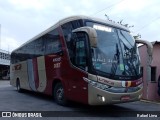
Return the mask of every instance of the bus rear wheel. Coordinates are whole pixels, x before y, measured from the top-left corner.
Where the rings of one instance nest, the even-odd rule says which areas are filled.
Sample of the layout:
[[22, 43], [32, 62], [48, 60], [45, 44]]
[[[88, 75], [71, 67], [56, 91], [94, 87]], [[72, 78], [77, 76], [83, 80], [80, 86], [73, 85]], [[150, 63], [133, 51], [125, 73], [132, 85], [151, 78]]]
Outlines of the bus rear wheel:
[[67, 103], [66, 98], [65, 100], [64, 89], [61, 83], [57, 83], [54, 88], [53, 94], [54, 92], [54, 98], [57, 104], [64, 105], [68, 104]]
[[21, 92], [22, 90], [20, 87], [20, 81], [18, 79], [16, 82], [16, 87], [18, 92]]

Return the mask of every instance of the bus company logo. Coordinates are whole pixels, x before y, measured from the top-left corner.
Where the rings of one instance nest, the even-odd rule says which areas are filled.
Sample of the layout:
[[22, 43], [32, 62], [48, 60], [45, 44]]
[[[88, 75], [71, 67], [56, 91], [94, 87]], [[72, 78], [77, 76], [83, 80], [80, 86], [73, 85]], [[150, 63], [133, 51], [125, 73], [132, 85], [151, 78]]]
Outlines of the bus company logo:
[[20, 118], [27, 117], [33, 117], [31, 118], [36, 117], [42, 117], [42, 113], [38, 112], [39, 113], [35, 112], [2, 112], [2, 117], [9, 117], [7, 118], [12, 117], [22, 117]]
[[98, 81], [105, 84], [109, 85], [114, 86], [114, 82], [111, 81], [103, 78], [98, 77]]
[[16, 70], [21, 70], [22, 67], [21, 64], [17, 64], [19, 65], [15, 65], [14, 68]]

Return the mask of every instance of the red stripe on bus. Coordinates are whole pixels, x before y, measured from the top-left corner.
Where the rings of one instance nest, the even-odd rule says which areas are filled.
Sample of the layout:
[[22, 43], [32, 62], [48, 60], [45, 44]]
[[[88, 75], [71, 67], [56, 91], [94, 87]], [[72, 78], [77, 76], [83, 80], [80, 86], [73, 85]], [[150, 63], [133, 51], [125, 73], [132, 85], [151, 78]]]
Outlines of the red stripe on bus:
[[35, 57], [33, 60], [33, 66], [34, 76], [35, 84], [36, 90], [39, 86], [39, 81], [38, 68], [37, 59]]

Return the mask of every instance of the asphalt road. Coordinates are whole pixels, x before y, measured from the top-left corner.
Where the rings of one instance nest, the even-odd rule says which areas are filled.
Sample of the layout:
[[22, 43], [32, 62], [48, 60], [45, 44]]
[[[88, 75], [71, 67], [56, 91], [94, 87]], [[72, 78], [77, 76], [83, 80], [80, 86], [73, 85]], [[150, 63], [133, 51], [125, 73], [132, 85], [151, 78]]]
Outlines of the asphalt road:
[[[150, 120], [151, 118], [149, 117], [144, 117], [143, 115], [149, 114], [160, 116], [160, 104], [156, 103], [146, 102], [141, 101], [137, 102], [118, 104], [114, 105], [98, 106], [90, 106], [77, 103], [71, 103], [67, 106], [61, 106], [56, 104], [52, 98], [52, 97], [39, 94], [33, 92], [25, 91], [22, 93], [18, 93], [14, 87], [10, 86], [9, 81], [4, 81], [0, 80], [0, 111], [16, 111], [20, 112], [29, 111], [37, 111], [41, 112], [45, 115], [47, 114], [55, 117], [47, 117], [44, 119], [59, 119], [57, 120], [66, 119], [77, 119], [81, 120], [86, 119], [86, 120], [91, 119], [97, 119], [106, 120], [106, 118], [110, 120], [111, 119], [123, 119], [121, 120], [128, 119], [146, 119]], [[142, 115], [142, 118], [137, 118], [137, 114]], [[31, 118], [29, 118], [22, 118], [27, 120]], [[41, 111], [46, 111], [48, 112], [44, 113]], [[43, 120], [43, 118], [38, 118], [36, 119], [41, 119]], [[18, 118], [12, 118], [12, 119], [13, 120]], [[153, 118], [152, 119], [156, 119], [158, 120], [158, 118]]]

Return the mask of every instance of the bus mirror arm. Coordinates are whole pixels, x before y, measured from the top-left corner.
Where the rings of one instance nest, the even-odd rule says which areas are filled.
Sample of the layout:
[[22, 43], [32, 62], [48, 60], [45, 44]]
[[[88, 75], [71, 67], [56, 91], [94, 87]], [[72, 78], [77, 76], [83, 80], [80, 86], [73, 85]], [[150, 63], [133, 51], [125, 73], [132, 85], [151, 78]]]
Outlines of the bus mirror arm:
[[61, 51], [57, 52], [56, 55], [63, 56], [64, 53], [62, 49]]
[[88, 66], [86, 66], [85, 69], [85, 71], [88, 71]]
[[142, 40], [136, 39], [136, 43], [141, 44], [143, 44], [147, 46], [147, 51], [149, 58], [148, 62], [149, 64], [150, 66], [152, 62], [152, 55], [153, 49], [153, 45], [149, 42], [145, 40]]
[[86, 27], [81, 27], [73, 30], [72, 32], [75, 33], [80, 32], [84, 32], [88, 34], [86, 35], [88, 35], [91, 47], [92, 47], [96, 48], [97, 46], [97, 33], [95, 29], [91, 27], [88, 27], [84, 26]]

